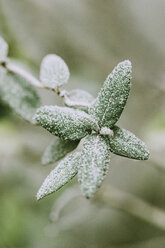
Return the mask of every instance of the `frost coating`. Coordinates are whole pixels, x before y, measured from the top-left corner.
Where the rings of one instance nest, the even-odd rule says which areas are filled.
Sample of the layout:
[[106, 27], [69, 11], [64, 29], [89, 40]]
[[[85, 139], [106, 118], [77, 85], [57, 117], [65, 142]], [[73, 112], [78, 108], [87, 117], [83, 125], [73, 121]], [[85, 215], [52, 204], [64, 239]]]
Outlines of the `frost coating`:
[[107, 135], [113, 137], [114, 133], [112, 132], [114, 131], [106, 127], [102, 127], [100, 131], [100, 134], [103, 135]]
[[78, 170], [78, 179], [81, 185], [81, 189], [84, 195], [88, 198], [92, 197], [97, 190], [98, 190], [102, 183], [104, 178], [107, 173], [109, 166], [110, 158], [110, 154], [109, 147], [106, 142], [105, 138], [99, 135], [94, 134], [88, 136], [84, 139], [83, 148], [82, 152], [81, 159]]
[[43, 58], [41, 65], [40, 74], [41, 83], [42, 81], [43, 85], [49, 88], [54, 89], [66, 83], [67, 83], [68, 80], [70, 75], [68, 67], [61, 57], [58, 56], [54, 54], [50, 54]]
[[65, 140], [69, 139], [70, 140], [78, 140], [82, 138], [92, 131], [93, 130], [97, 130], [97, 125], [93, 119], [86, 113], [82, 111], [65, 107], [51, 106], [44, 106], [40, 108], [39, 108], [36, 113], [34, 117], [34, 118], [38, 124], [39, 124], [46, 129], [51, 133]]
[[54, 163], [61, 159], [68, 153], [74, 150], [77, 146], [79, 142], [80, 141], [73, 141], [63, 140], [59, 138], [56, 138], [46, 149], [43, 155], [42, 160], [42, 164], [44, 164], [45, 165], [50, 163]]
[[78, 151], [77, 153], [71, 154], [70, 154], [63, 160], [59, 163], [55, 169], [51, 171], [51, 172], [47, 177], [39, 190], [37, 194], [37, 201], [45, 196], [50, 194], [58, 190], [64, 185], [72, 179], [77, 173], [78, 162], [79, 160], [80, 154]]
[[36, 110], [40, 105], [40, 100], [35, 89], [32, 85], [30, 85], [28, 81], [23, 78], [15, 73], [11, 73], [6, 70], [5, 68], [1, 67], [0, 68], [0, 95], [3, 101], [9, 105], [14, 111], [20, 115], [25, 119], [33, 123], [32, 119], [34, 114]]
[[127, 100], [129, 94], [130, 88], [131, 71], [132, 67], [130, 61], [126, 60], [126, 61], [119, 63], [114, 69], [110, 75], [109, 75], [104, 83], [103, 87], [99, 93], [98, 96], [93, 104], [89, 110], [89, 114], [91, 114], [95, 119], [98, 123], [100, 127], [105, 127], [105, 126], [110, 128], [116, 123], [120, 116], [123, 110]]
[[83, 90], [78, 89], [74, 89], [76, 90], [73, 90], [69, 92], [67, 92], [64, 96], [65, 104], [70, 107], [82, 109], [80, 110], [88, 110], [88, 108], [92, 102], [93, 102], [94, 98], [92, 95], [87, 92]]
[[5, 40], [1, 37], [0, 38], [0, 62], [3, 62], [6, 58], [8, 54], [8, 45]]
[[109, 141], [110, 149], [113, 153], [126, 157], [139, 160], [147, 160], [149, 157], [149, 152], [146, 146], [143, 141], [142, 141], [133, 134], [130, 132], [124, 129], [122, 129], [116, 126], [115, 125], [113, 129], [114, 133], [114, 136], [109, 138]]

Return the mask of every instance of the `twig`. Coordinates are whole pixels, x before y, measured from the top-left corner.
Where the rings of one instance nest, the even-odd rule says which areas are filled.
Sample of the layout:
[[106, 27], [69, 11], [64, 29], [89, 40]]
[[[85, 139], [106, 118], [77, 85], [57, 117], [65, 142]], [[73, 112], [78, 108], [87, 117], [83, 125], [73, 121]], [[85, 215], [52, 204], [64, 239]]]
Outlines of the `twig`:
[[144, 221], [164, 231], [165, 231], [165, 211], [153, 206], [141, 199], [129, 193], [125, 192], [122, 191], [112, 187], [113, 186], [107, 186], [98, 196], [99, 200], [104, 203], [113, 208], [123, 211]]

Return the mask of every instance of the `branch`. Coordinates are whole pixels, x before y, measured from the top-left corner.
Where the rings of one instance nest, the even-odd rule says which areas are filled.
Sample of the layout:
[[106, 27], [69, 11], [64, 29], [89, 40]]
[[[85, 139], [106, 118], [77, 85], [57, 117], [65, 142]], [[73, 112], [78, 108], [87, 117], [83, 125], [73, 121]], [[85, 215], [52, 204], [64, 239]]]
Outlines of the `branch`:
[[113, 186], [107, 186], [99, 195], [98, 193], [98, 198], [101, 202], [106, 204], [112, 208], [114, 208], [120, 210], [138, 218], [164, 231], [165, 231], [165, 211], [153, 206], [141, 199], [131, 194], [117, 189], [112, 187]]

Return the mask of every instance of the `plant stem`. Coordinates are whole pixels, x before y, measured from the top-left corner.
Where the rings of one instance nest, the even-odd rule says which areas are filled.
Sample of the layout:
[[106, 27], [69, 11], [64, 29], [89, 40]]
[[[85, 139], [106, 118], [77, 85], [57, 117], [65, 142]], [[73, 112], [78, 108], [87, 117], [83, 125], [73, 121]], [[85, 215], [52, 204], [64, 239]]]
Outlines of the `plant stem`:
[[122, 191], [111, 186], [107, 186], [98, 196], [99, 200], [104, 203], [113, 208], [123, 211], [144, 221], [164, 231], [165, 231], [165, 211], [153, 206], [141, 199], [129, 193]]

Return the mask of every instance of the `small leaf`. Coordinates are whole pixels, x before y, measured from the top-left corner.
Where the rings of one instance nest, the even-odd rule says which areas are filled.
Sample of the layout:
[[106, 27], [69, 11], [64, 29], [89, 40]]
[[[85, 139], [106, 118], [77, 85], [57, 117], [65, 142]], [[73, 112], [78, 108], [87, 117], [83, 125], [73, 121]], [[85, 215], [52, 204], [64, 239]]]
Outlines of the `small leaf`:
[[50, 194], [58, 190], [64, 185], [70, 181], [77, 173], [78, 161], [79, 161], [80, 153], [78, 152], [76, 153], [67, 155], [57, 166], [54, 170], [52, 170], [50, 174], [47, 177], [39, 190], [37, 194], [37, 201], [45, 196]]
[[17, 73], [8, 72], [5, 68], [1, 67], [0, 68], [0, 95], [1, 99], [11, 107], [14, 111], [20, 115], [25, 119], [31, 122], [33, 122], [32, 118], [37, 108], [39, 107], [40, 103], [39, 97], [35, 89], [32, 85], [28, 84], [30, 83], [22, 77], [16, 74]]
[[56, 138], [46, 149], [43, 155], [42, 160], [42, 164], [44, 164], [45, 165], [50, 163], [54, 163], [61, 159], [68, 153], [74, 150], [77, 146], [79, 142], [80, 141], [73, 141], [63, 140], [59, 138]]
[[114, 126], [113, 130], [114, 134], [114, 136], [109, 138], [108, 141], [109, 141], [110, 149], [112, 152], [118, 155], [134, 159], [141, 160], [147, 160], [149, 157], [149, 152], [146, 146], [143, 141], [142, 141], [133, 134], [130, 132], [124, 129]]
[[61, 86], [68, 81], [70, 75], [69, 70], [66, 64], [61, 57], [58, 56], [54, 54], [50, 54], [43, 58], [41, 65], [40, 74], [41, 83], [42, 81], [43, 85], [51, 89], [54, 89], [60, 86]]
[[94, 99], [94, 97], [90, 94], [87, 92], [83, 90], [77, 89], [73, 90], [69, 91], [71, 92], [67, 92], [64, 96], [65, 104], [70, 107], [76, 108], [86, 111], [88, 111], [88, 107], [90, 106]]
[[6, 60], [8, 53], [8, 45], [5, 40], [1, 37], [0, 38], [0, 62], [2, 62]]
[[99, 93], [98, 96], [93, 104], [89, 110], [89, 114], [91, 114], [98, 123], [100, 127], [105, 127], [105, 126], [110, 128], [116, 123], [120, 116], [123, 110], [127, 100], [129, 93], [130, 89], [131, 69], [131, 62], [127, 60], [126, 61], [119, 63], [114, 69], [110, 75], [109, 75], [104, 83], [103, 87]]
[[78, 179], [81, 185], [81, 189], [82, 189], [84, 195], [88, 198], [92, 197], [101, 185], [104, 178], [107, 173], [109, 167], [110, 157], [110, 153], [109, 148], [104, 137], [99, 135], [94, 134], [88, 136], [84, 139], [83, 148], [81, 158], [81, 162], [79, 163], [78, 174]]
[[44, 106], [40, 108], [36, 111], [35, 117], [34, 117], [38, 124], [39, 124], [46, 129], [51, 133], [65, 140], [78, 140], [84, 137], [85, 136], [93, 130], [97, 130], [97, 125], [93, 119], [86, 113], [82, 111], [76, 109], [72, 109], [67, 107], [49, 106]]

